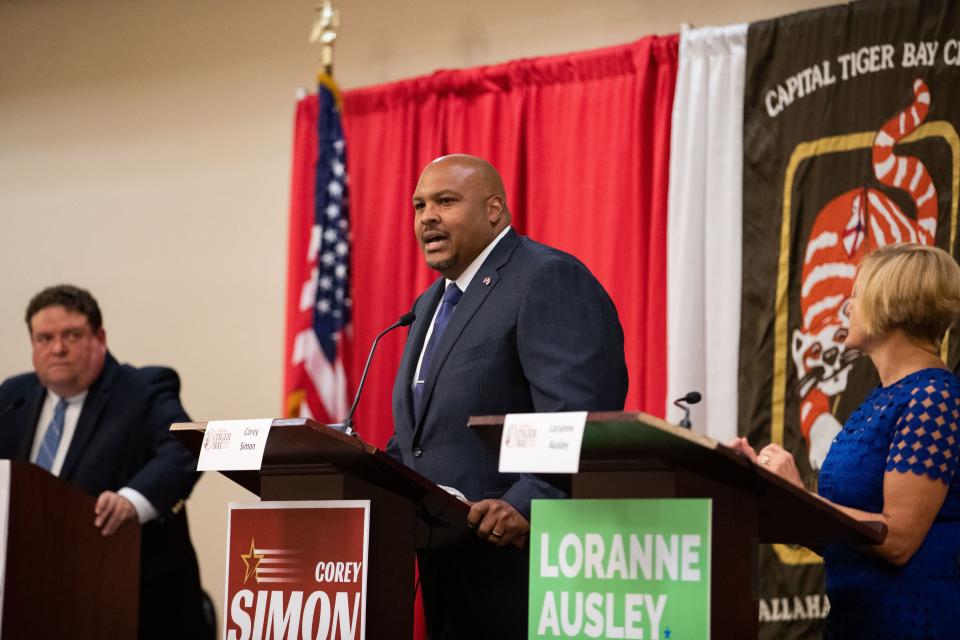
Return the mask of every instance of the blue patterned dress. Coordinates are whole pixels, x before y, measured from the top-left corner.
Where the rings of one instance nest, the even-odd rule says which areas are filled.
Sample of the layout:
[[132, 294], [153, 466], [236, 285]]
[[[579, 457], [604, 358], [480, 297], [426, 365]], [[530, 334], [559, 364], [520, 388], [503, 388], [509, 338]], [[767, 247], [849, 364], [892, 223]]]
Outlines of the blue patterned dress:
[[819, 476], [819, 494], [838, 504], [877, 513], [883, 510], [883, 480], [885, 472], [910, 473], [927, 476], [949, 485], [946, 499], [920, 548], [903, 568], [849, 546], [829, 545], [824, 550], [827, 591], [831, 606], [825, 638], [917, 639], [924, 638], [960, 638], [960, 473], [956, 473], [960, 450], [960, 380], [944, 369], [925, 369], [909, 375], [888, 387], [875, 388], [847, 421], [833, 443]]

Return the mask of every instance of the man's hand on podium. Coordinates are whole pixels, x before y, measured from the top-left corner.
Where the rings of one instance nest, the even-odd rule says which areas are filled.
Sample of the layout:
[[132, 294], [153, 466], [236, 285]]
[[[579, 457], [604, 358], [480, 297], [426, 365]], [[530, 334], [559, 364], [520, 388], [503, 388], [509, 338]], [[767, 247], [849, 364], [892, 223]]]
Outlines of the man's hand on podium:
[[136, 511], [132, 503], [124, 497], [112, 491], [104, 491], [98, 498], [94, 510], [95, 516], [94, 525], [101, 530], [102, 535], [107, 536], [113, 535], [126, 520], [136, 519]]
[[468, 526], [476, 529], [478, 537], [500, 547], [512, 544], [518, 548], [522, 548], [526, 545], [530, 527], [529, 522], [511, 505], [503, 500], [491, 499], [485, 499], [472, 504], [467, 519]]

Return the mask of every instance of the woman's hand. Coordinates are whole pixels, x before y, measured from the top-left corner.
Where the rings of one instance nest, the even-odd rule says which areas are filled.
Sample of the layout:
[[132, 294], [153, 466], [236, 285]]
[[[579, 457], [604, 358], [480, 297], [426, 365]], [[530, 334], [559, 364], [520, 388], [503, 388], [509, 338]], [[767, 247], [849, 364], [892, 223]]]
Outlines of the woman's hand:
[[758, 455], [745, 437], [737, 437], [726, 446], [739, 452], [755, 463], [757, 462]]
[[763, 448], [758, 454], [749, 443], [745, 437], [738, 437], [726, 446], [743, 454], [754, 463], [765, 467], [770, 471], [801, 488], [805, 488], [792, 454], [776, 444], [770, 444]]
[[771, 443], [762, 449], [756, 457], [756, 463], [765, 467], [772, 472], [797, 486], [801, 488], [805, 488], [792, 454], [779, 445]]

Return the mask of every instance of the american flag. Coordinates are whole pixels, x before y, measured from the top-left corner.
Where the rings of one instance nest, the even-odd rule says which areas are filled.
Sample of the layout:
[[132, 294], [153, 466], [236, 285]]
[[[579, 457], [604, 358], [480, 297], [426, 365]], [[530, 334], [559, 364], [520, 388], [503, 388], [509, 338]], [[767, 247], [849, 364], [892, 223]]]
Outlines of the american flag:
[[317, 94], [320, 102], [318, 122], [318, 159], [316, 171], [314, 224], [311, 231], [311, 252], [316, 246], [317, 283], [313, 316], [313, 327], [326, 358], [331, 364], [337, 359], [337, 341], [344, 327], [349, 323], [351, 302], [349, 296], [349, 243], [348, 190], [345, 166], [345, 145], [336, 95], [322, 83]]
[[345, 145], [340, 115], [338, 91], [332, 80], [321, 75], [317, 98], [317, 155], [315, 173], [312, 223], [304, 273], [309, 275], [300, 288], [299, 311], [301, 315], [310, 312], [312, 323], [295, 334], [290, 365], [302, 369], [306, 379], [302, 381], [314, 389], [287, 389], [287, 413], [315, 418], [322, 421], [338, 421], [345, 416], [347, 405], [346, 375], [342, 359], [344, 333], [349, 330], [351, 311], [349, 268], [349, 221]]

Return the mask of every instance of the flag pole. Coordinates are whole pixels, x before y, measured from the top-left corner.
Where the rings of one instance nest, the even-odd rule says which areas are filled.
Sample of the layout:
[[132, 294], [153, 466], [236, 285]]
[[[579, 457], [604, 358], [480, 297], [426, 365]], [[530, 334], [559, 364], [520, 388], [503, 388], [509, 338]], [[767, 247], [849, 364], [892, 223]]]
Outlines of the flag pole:
[[321, 43], [321, 65], [322, 73], [331, 78], [333, 77], [333, 54], [334, 44], [340, 24], [340, 17], [339, 10], [335, 8], [330, 0], [323, 0], [316, 5], [315, 12], [316, 16], [313, 25], [309, 41], [313, 43]]

